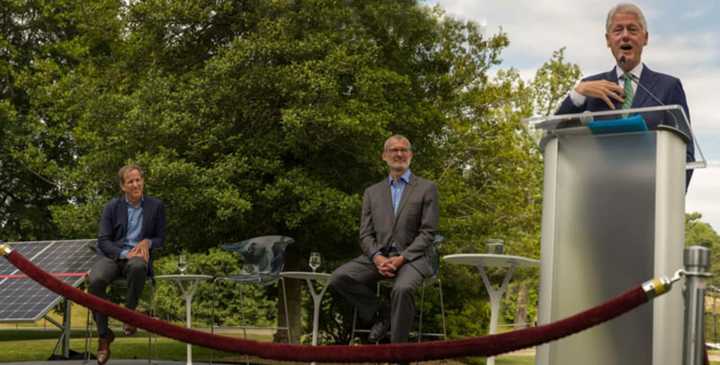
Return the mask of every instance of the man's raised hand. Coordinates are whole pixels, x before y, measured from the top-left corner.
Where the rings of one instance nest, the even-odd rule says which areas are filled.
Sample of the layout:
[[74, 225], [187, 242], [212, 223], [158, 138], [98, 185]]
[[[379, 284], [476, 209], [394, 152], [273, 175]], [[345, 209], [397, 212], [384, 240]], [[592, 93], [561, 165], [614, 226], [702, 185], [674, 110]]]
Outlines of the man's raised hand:
[[576, 86], [575, 91], [587, 97], [594, 97], [599, 98], [605, 102], [611, 110], [616, 108], [611, 99], [613, 99], [621, 103], [624, 101], [624, 89], [622, 88], [616, 83], [606, 80], [595, 80], [593, 81], [587, 81], [581, 82]]

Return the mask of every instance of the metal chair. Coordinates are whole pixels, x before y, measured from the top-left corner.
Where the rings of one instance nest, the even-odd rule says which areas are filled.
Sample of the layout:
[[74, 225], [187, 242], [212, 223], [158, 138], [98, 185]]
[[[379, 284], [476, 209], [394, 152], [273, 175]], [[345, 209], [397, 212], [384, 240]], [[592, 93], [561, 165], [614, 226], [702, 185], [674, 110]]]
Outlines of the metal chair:
[[[248, 284], [264, 286], [275, 284], [279, 281], [285, 286], [280, 275], [284, 267], [285, 251], [288, 245], [294, 242], [293, 238], [277, 235], [256, 237], [235, 243], [225, 244], [221, 246], [224, 250], [236, 253], [242, 258], [244, 273], [216, 278], [214, 282], [228, 281], [240, 284]], [[286, 330], [289, 341], [292, 337], [289, 322], [289, 314], [284, 287], [282, 287], [285, 317], [285, 326], [269, 327], [278, 330]], [[255, 327], [243, 325], [243, 336], [247, 339], [247, 329]], [[211, 325], [211, 332], [215, 331], [215, 322], [213, 318]], [[241, 291], [239, 300], [243, 301], [243, 296]]]
[[[439, 276], [440, 256], [438, 251], [445, 237], [437, 233], [433, 239], [432, 245], [428, 249], [427, 254], [431, 261], [432, 269], [432, 275], [424, 280], [420, 289], [420, 305], [417, 336], [417, 342], [421, 342], [424, 336], [436, 337], [446, 339], [447, 335], [446, 323], [445, 318], [444, 301], [442, 289], [442, 282]], [[437, 285], [438, 288], [441, 311], [442, 333], [423, 333], [423, 312], [426, 286]], [[353, 312], [353, 320], [351, 334], [350, 344], [353, 345], [356, 333], [370, 333], [369, 329], [356, 329], [358, 312], [356, 307]], [[393, 279], [384, 279], [377, 282], [377, 295], [380, 296], [381, 286], [392, 287]]]

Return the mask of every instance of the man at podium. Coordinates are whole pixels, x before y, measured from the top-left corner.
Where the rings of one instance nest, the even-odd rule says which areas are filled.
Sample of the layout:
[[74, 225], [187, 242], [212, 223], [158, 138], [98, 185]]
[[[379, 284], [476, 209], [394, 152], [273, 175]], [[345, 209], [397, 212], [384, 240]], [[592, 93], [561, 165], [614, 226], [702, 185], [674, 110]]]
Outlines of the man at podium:
[[[684, 110], [689, 122], [690, 117], [685, 94], [680, 80], [672, 76], [653, 71], [641, 62], [642, 51], [648, 42], [647, 24], [641, 9], [634, 4], [618, 4], [610, 10], [607, 16], [605, 37], [607, 46], [610, 50], [615, 62], [612, 70], [585, 78], [578, 83], [561, 104], [556, 114], [568, 114], [609, 110], [636, 108], [667, 105], [680, 105]], [[665, 113], [649, 113], [644, 116], [648, 129], [655, 129], [660, 124], [669, 124], [681, 130], [690, 137], [689, 126], [675, 125], [674, 118], [667, 117]], [[687, 145], [686, 161], [694, 161], [694, 146], [691, 137]], [[687, 183], [689, 183], [692, 170], [687, 171]]]

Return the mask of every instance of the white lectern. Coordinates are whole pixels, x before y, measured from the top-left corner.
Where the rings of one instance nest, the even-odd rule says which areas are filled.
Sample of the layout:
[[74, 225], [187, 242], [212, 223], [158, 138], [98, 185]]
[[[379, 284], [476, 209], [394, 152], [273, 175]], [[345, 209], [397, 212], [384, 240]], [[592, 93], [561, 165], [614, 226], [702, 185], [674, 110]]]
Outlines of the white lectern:
[[[541, 247], [541, 277], [538, 318], [540, 324], [547, 324], [595, 306], [655, 276], [668, 275], [683, 267], [686, 150], [689, 128], [683, 110], [677, 106], [658, 107], [549, 117], [534, 121], [534, 127], [545, 131], [541, 144], [544, 155], [544, 190]], [[683, 323], [683, 299], [681, 291], [677, 290], [616, 319], [583, 332], [537, 348], [536, 365], [676, 365], [682, 363]], [[623, 125], [627, 117], [641, 115], [651, 130], [643, 130], [636, 124]]]

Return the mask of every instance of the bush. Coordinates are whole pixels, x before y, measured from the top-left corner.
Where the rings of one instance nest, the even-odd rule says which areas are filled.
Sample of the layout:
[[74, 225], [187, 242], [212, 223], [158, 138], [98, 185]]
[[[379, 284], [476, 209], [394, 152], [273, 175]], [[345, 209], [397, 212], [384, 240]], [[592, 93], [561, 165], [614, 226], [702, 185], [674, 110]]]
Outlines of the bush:
[[[263, 325], [269, 325], [274, 323], [276, 319], [276, 291], [266, 288], [253, 285], [239, 285], [233, 282], [211, 280], [200, 284], [195, 293], [192, 305], [193, 317], [209, 325], [211, 321], [220, 326], [236, 326], [244, 324]], [[188, 254], [188, 268], [187, 273], [209, 275], [216, 277], [240, 273], [241, 264], [238, 258], [232, 253], [213, 248], [208, 253], [200, 253]], [[185, 319], [185, 306], [182, 294], [177, 286], [166, 281], [158, 280], [155, 298], [155, 308], [157, 316], [164, 319], [180, 321]], [[178, 255], [170, 255], [158, 259], [155, 263], [156, 274], [176, 274]]]

